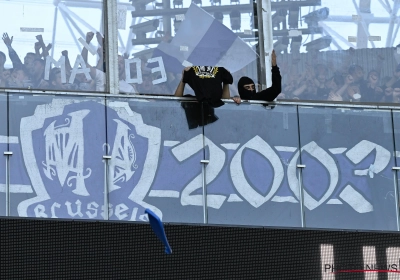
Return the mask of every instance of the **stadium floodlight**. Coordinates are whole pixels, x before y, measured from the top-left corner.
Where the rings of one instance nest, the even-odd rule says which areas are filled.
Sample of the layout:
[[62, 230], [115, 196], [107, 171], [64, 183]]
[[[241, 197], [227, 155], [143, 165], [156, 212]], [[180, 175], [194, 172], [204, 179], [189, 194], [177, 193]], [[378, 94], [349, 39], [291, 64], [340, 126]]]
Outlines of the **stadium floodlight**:
[[232, 10], [230, 14], [231, 29], [237, 31], [235, 30], [240, 30], [241, 26], [241, 15], [240, 11], [235, 9], [236, 10]]
[[160, 21], [158, 20], [160, 19], [153, 19], [155, 20], [150, 20], [142, 23], [130, 26], [130, 27], [132, 30], [132, 32], [136, 35], [136, 39], [145, 39], [146, 37], [146, 33], [155, 31], [158, 29]]
[[298, 28], [299, 14], [299, 6], [295, 5], [296, 4], [291, 4], [290, 8], [289, 6], [289, 11], [288, 22], [289, 28], [293, 29], [297, 29]]
[[291, 54], [298, 54], [300, 53], [300, 49], [302, 41], [302, 35], [298, 35], [300, 36], [293, 37], [291, 38], [290, 51]]
[[329, 47], [332, 41], [332, 37], [330, 36], [325, 36], [320, 38], [303, 45], [305, 46], [307, 51], [314, 50], [319, 51], [328, 47]]
[[287, 10], [285, 9], [280, 9], [272, 15], [272, 24], [273, 28], [277, 28], [279, 30], [281, 29], [280, 24], [286, 22]]
[[182, 20], [180, 20], [174, 19], [174, 28], [175, 34], [177, 32], [182, 22]]
[[135, 10], [146, 10], [146, 5], [150, 3], [156, 1], [154, 0], [129, 0], [135, 8]]
[[175, 8], [182, 8], [183, 6], [183, 0], [173, 0], [174, 9]]
[[287, 53], [289, 42], [289, 38], [285, 36], [280, 38], [274, 44], [274, 49], [276, 53]]
[[258, 18], [257, 9], [257, 5], [254, 1], [253, 3], [253, 16], [251, 18], [251, 25], [252, 29], [258, 29]]
[[326, 8], [319, 9], [304, 16], [301, 18], [304, 18], [304, 22], [308, 25], [308, 27], [312, 34], [318, 32], [318, 22], [327, 19], [329, 15], [329, 8], [325, 7]]
[[218, 4], [221, 6], [221, 0], [210, 0], [211, 5], [214, 6]]
[[223, 21], [224, 16], [222, 12], [217, 11], [217, 12], [214, 13], [214, 18], [222, 23]]

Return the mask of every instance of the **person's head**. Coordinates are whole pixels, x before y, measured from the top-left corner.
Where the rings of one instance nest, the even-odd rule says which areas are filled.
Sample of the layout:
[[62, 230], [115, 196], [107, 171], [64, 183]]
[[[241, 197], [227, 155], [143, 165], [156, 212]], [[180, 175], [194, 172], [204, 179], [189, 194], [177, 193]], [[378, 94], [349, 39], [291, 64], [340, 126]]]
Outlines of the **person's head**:
[[24, 59], [24, 64], [27, 69], [29, 69], [33, 67], [33, 64], [36, 59], [38, 59], [37, 55], [34, 53], [30, 53], [32, 52], [28, 53], [27, 53]]
[[399, 97], [400, 99], [400, 81], [396, 81], [398, 82], [394, 83], [392, 87], [393, 87], [393, 96], [395, 97]]
[[41, 59], [35, 59], [32, 64], [32, 68], [31, 72], [33, 77], [38, 78], [44, 73], [45, 67], [45, 61]]
[[21, 83], [28, 79], [28, 77], [25, 70], [22, 68], [14, 68], [12, 74], [12, 78], [17, 82]]
[[398, 64], [395, 70], [395, 71], [394, 75], [398, 78], [400, 78], [400, 64]]
[[140, 90], [145, 93], [151, 93], [151, 92], [153, 88], [152, 79], [151, 75], [147, 74], [144, 74], [142, 77], [142, 84], [140, 86]]
[[2, 52], [0, 50], [0, 67], [4, 67], [5, 61], [6, 63], [6, 55]]
[[11, 69], [5, 69], [2, 73], [2, 79], [7, 80], [9, 80], [11, 76]]
[[369, 83], [373, 84], [377, 84], [379, 80], [380, 76], [378, 72], [375, 70], [373, 70], [369, 72], [367, 78]]
[[324, 84], [326, 81], [327, 76], [328, 72], [328, 70], [326, 66], [321, 64], [317, 64], [315, 68], [315, 76], [319, 83]]
[[326, 82], [326, 87], [331, 90], [335, 91], [339, 89], [344, 83], [344, 77], [342, 75], [336, 74], [333, 77]]
[[349, 73], [353, 78], [356, 82], [364, 78], [364, 72], [362, 67], [358, 65], [351, 65], [349, 69]]
[[238, 87], [239, 95], [255, 93], [256, 92], [255, 85], [254, 81], [250, 78], [245, 76], [243, 77], [241, 77], [238, 82]]
[[59, 88], [63, 87], [61, 76], [61, 69], [59, 68], [52, 68], [49, 75], [49, 80], [52, 86], [56, 87], [54, 88]]

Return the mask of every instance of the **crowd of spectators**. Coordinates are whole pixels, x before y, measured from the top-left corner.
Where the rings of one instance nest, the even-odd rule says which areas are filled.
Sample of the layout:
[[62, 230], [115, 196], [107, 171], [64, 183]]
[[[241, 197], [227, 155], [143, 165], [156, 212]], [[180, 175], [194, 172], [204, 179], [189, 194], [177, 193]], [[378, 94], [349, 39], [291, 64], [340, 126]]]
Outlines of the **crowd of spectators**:
[[278, 99], [310, 100], [325, 101], [370, 102], [400, 103], [400, 63], [393, 70], [393, 76], [382, 77], [382, 66], [384, 62], [384, 57], [377, 55], [376, 59], [377, 63], [375, 69], [371, 69], [367, 72], [359, 65], [351, 63], [351, 57], [355, 55], [355, 50], [349, 49], [349, 62], [344, 61], [342, 66], [338, 69], [333, 68], [333, 63], [323, 64], [314, 63], [306, 65], [306, 70], [300, 73], [295, 71], [298, 61], [294, 61], [293, 65], [280, 65], [283, 78], [282, 92]]
[[[400, 64], [395, 68], [391, 77], [381, 77], [384, 58], [377, 55], [377, 66], [366, 73], [362, 66], [344, 62], [340, 69], [334, 69], [333, 64], [321, 64], [316, 62], [307, 64], [304, 71], [296, 71], [298, 61], [294, 60], [292, 65], [279, 64], [283, 78], [282, 92], [277, 99], [314, 100], [323, 101], [375, 102], [400, 103]], [[19, 88], [52, 90], [101, 92], [105, 90], [106, 79], [105, 74], [106, 68], [104, 60], [105, 52], [103, 48], [104, 39], [100, 33], [87, 32], [86, 37], [86, 44], [90, 45], [95, 36], [98, 44], [96, 65], [89, 65], [88, 60], [88, 48], [84, 47], [81, 53], [81, 57], [86, 65], [79, 64], [74, 67], [91, 69], [88, 74], [78, 72], [70, 82], [73, 71], [67, 49], [60, 54], [65, 57], [65, 65], [58, 67], [52, 67], [46, 75], [45, 71], [46, 65], [46, 58], [52, 48], [52, 44], [45, 44], [41, 35], [36, 36], [37, 41], [34, 45], [34, 52], [27, 53], [22, 61], [13, 47], [13, 38], [6, 33], [3, 34], [2, 39], [8, 50], [8, 55], [12, 63], [12, 68], [5, 69], [6, 53], [0, 52], [0, 88]], [[167, 81], [155, 85], [152, 81], [161, 78], [151, 71], [152, 66], [148, 65], [146, 57], [142, 57], [140, 68], [142, 79], [140, 85], [126, 82], [130, 78], [137, 76], [137, 65], [133, 63], [129, 67], [131, 77], [126, 77], [125, 61], [129, 57], [119, 55], [118, 59], [120, 88], [120, 94], [152, 94], [167, 95], [172, 93], [181, 78], [178, 74], [167, 72]], [[63, 71], [61, 67], [65, 67], [66, 80], [62, 78]], [[350, 56], [354, 54], [355, 50], [350, 50]], [[231, 88], [231, 92], [235, 93], [235, 90]]]
[[[48, 78], [45, 73], [46, 65], [46, 59], [52, 47], [51, 44], [46, 45], [41, 35], [36, 36], [37, 41], [34, 45], [34, 52], [28, 52], [25, 56], [22, 63], [19, 55], [13, 47], [13, 38], [4, 32], [2, 39], [8, 50], [8, 54], [12, 64], [12, 68], [6, 69], [5, 64], [7, 57], [3, 52], [0, 52], [0, 87], [5, 88], [25, 88], [32, 89], [55, 90], [88, 91], [104, 91], [106, 78], [105, 77], [104, 51], [103, 46], [104, 40], [99, 32], [96, 36], [99, 46], [97, 50], [98, 57], [98, 61], [96, 65], [92, 66], [88, 63], [88, 48], [83, 48], [81, 55], [86, 65], [77, 65], [78, 68], [91, 68], [88, 75], [78, 72], [72, 82], [69, 83], [70, 77], [73, 71], [67, 49], [60, 54], [65, 57], [65, 64], [60, 67], [53, 67], [49, 69]], [[86, 43], [90, 44], [95, 35], [93, 32], [88, 32], [86, 36]], [[61, 67], [65, 67], [66, 81], [62, 82], [62, 71]]]

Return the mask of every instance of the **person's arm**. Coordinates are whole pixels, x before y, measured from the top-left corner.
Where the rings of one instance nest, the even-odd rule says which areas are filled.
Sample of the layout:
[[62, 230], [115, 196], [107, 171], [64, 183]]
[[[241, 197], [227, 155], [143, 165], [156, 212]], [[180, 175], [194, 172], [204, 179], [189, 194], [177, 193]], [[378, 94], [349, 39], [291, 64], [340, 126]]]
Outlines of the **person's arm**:
[[222, 99], [230, 99], [230, 93], [229, 84], [223, 84], [223, 88]]
[[180, 81], [177, 88], [176, 89], [174, 96], [178, 97], [182, 97], [183, 95], [185, 84], [181, 79]]
[[272, 77], [272, 83], [271, 87], [268, 88], [254, 94], [251, 99], [256, 100], [272, 101], [281, 93], [282, 87], [281, 85], [282, 79], [279, 68], [277, 65], [276, 56], [275, 51], [273, 51], [271, 56], [271, 60], [272, 70], [271, 69]]
[[3, 37], [2, 38], [4, 43], [7, 47], [9, 51], [9, 56], [12, 62], [14, 68], [22, 67], [23, 65], [23, 64], [18, 55], [12, 47], [13, 37], [12, 35], [11, 39], [8, 34], [9, 33], [3, 33]]
[[182, 77], [176, 89], [174, 96], [178, 97], [182, 97], [183, 95], [185, 84], [183, 81], [185, 73], [185, 71], [191, 70], [190, 69], [191, 67], [185, 67], [182, 71]]

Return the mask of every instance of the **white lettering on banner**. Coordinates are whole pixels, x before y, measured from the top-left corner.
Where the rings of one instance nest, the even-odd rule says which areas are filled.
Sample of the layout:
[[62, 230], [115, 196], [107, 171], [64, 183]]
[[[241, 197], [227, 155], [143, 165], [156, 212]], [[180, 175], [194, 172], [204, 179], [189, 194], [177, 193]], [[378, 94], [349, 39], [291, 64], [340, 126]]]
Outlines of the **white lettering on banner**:
[[[284, 169], [280, 159], [271, 147], [259, 136], [255, 136], [240, 148], [236, 153], [231, 161], [230, 170], [232, 181], [236, 189], [242, 197], [244, 197], [253, 207], [258, 208], [267, 201], [271, 199], [278, 189], [282, 182], [284, 177]], [[268, 160], [269, 160], [272, 166], [274, 176], [272, 185], [270, 190], [266, 196], [263, 196], [254, 189], [247, 180], [243, 171], [242, 160], [242, 155], [245, 148], [254, 150], [258, 152]]]
[[371, 142], [367, 140], [363, 140], [360, 142], [347, 152], [346, 155], [354, 164], [358, 164], [370, 154], [374, 150], [376, 150], [376, 154], [374, 163], [370, 167], [369, 169], [359, 170], [354, 171], [355, 175], [363, 176], [369, 175], [370, 178], [373, 178], [375, 174], [379, 173], [385, 169], [389, 163], [391, 157], [390, 152], [381, 146]]
[[38, 204], [34, 209], [35, 217], [47, 218], [48, 217], [46, 213], [45, 212], [45, 206], [41, 204]]
[[[205, 137], [205, 145], [209, 147], [210, 160], [210, 164], [207, 165], [206, 169], [207, 175], [206, 180], [206, 184], [210, 184], [220, 173], [225, 163], [225, 154], [223, 150], [219, 148], [211, 141]], [[187, 159], [203, 149], [203, 135], [199, 133], [199, 135], [173, 148], [172, 151], [173, 155], [181, 162]], [[191, 205], [202, 206], [202, 195], [190, 195], [195, 191], [202, 187], [202, 173], [195, 177], [183, 190], [181, 196], [181, 205]], [[207, 195], [207, 202], [208, 206], [217, 209], [221, 207], [227, 196], [219, 195]]]
[[[307, 152], [324, 166], [328, 172], [330, 177], [329, 184], [327, 189], [324, 194], [319, 201], [313, 198], [306, 190], [306, 185], [303, 189], [304, 197], [304, 204], [310, 211], [318, 207], [330, 197], [335, 189], [338, 182], [339, 173], [334, 159], [324, 150], [320, 147], [313, 141], [303, 147], [301, 150]], [[299, 198], [299, 186], [297, 177], [296, 173], [297, 169], [297, 162], [299, 155], [298, 151], [289, 164], [287, 173], [289, 185], [290, 188], [298, 200]]]
[[[86, 209], [82, 209], [82, 203], [79, 199], [72, 203], [69, 201], [65, 201], [65, 207], [56, 202], [53, 203], [50, 208], [51, 218], [59, 218], [57, 215], [57, 211], [64, 212], [65, 208], [67, 211], [69, 216], [73, 218], [78, 216], [82, 218], [87, 216], [87, 218], [92, 219], [97, 219], [101, 218], [104, 219], [104, 205], [101, 206], [102, 213], [99, 213], [99, 204], [93, 201], [87, 204]], [[114, 210], [113, 204], [109, 204], [109, 216], [111, 217], [114, 213], [118, 220], [123, 220], [128, 218], [130, 209], [125, 203], [121, 203], [116, 205]], [[39, 203], [34, 209], [35, 217], [39, 217], [46, 218], [48, 217], [47, 211], [45, 206]], [[132, 210], [130, 221], [136, 221], [137, 212], [139, 208], [135, 207]], [[74, 208], [74, 204], [76, 205], [76, 209], [72, 209]], [[141, 220], [143, 220], [143, 215], [141, 215]]]
[[53, 121], [46, 129], [44, 133], [46, 149], [46, 161], [42, 163], [44, 167], [43, 170], [47, 178], [53, 181], [53, 176], [57, 176], [61, 186], [64, 186], [66, 179], [71, 171], [77, 175], [68, 177], [67, 184], [70, 188], [72, 185], [71, 180], [76, 179], [76, 185], [73, 191], [76, 194], [84, 196], [88, 196], [89, 194], [86, 188], [84, 180], [91, 176], [91, 168], [86, 168], [87, 174], [84, 176], [84, 140], [82, 136], [83, 134], [83, 119], [89, 114], [89, 110], [81, 110], [68, 114], [69, 118], [65, 119], [66, 123], [58, 126], [55, 126], [56, 121]]
[[153, 86], [154, 85], [162, 83], [167, 81], [167, 78], [163, 61], [162, 57], [153, 57], [155, 58], [148, 59], [148, 61], [146, 62], [151, 63], [158, 62], [159, 66], [151, 69], [151, 72], [154, 73], [159, 72], [161, 73], [161, 77], [158, 79], [152, 81]]
[[128, 218], [128, 214], [126, 213], [123, 214], [123, 212], [128, 211], [126, 210], [130, 210], [129, 209], [126, 205], [122, 203], [123, 204], [118, 204], [115, 209], [115, 216], [120, 220], [122, 220], [126, 218], [127, 216]]
[[55, 202], [51, 207], [51, 218], [58, 218], [55, 213], [55, 208], [60, 208], [61, 206], [59, 203]]
[[[139, 58], [135, 58], [131, 59], [125, 60], [125, 64], [126, 82], [131, 83], [143, 84], [141, 83], [143, 82], [142, 75], [142, 71], [141, 66], [142, 60]], [[153, 73], [160, 72], [161, 77], [157, 79], [152, 81], [153, 86], [154, 85], [159, 84], [167, 81], [167, 77], [166, 72], [164, 65], [163, 59], [160, 55], [160, 57], [156, 57], [148, 59], [146, 63], [158, 63], [158, 67], [151, 68], [151, 72]], [[130, 65], [133, 63], [137, 64], [136, 65], [136, 78], [131, 78], [131, 69]]]
[[115, 191], [120, 188], [117, 184], [119, 182], [125, 182], [130, 180], [138, 167], [135, 163], [136, 161], [136, 153], [135, 148], [132, 142], [135, 137], [134, 134], [130, 133], [130, 129], [128, 125], [117, 119], [113, 119], [117, 124], [117, 128], [114, 142], [111, 154], [112, 160], [109, 165], [111, 177], [111, 183], [109, 188], [109, 192]]
[[[88, 211], [87, 211], [85, 212], [87, 216], [91, 219], [96, 218], [98, 213], [98, 209], [99, 205], [96, 202], [92, 201], [94, 202], [90, 202], [87, 206]], [[88, 210], [93, 210], [93, 212], [91, 212]]]
[[45, 75], [44, 79], [47, 80], [49, 80], [49, 76], [51, 68], [51, 65], [54, 64], [54, 67], [59, 67], [61, 71], [61, 81], [62, 83], [66, 83], [66, 71], [65, 60], [65, 56], [61, 56], [59, 60], [58, 61], [54, 60], [51, 56], [47, 56], [46, 58], [45, 71]]
[[65, 202], [65, 204], [67, 207], [68, 214], [72, 217], [74, 217], [78, 215], [79, 217], [83, 217], [83, 215], [81, 211], [81, 206], [82, 204], [80, 200], [78, 199], [75, 203], [77, 207], [76, 212], [73, 212], [72, 207], [72, 205], [70, 201]]
[[[143, 80], [142, 78], [141, 63], [141, 59], [137, 58], [133, 58], [131, 59], [127, 59], [126, 58], [125, 63], [126, 83], [133, 83], [142, 84]], [[131, 74], [130, 67], [132, 63], [135, 63], [136, 71], [136, 78], [131, 78]]]

